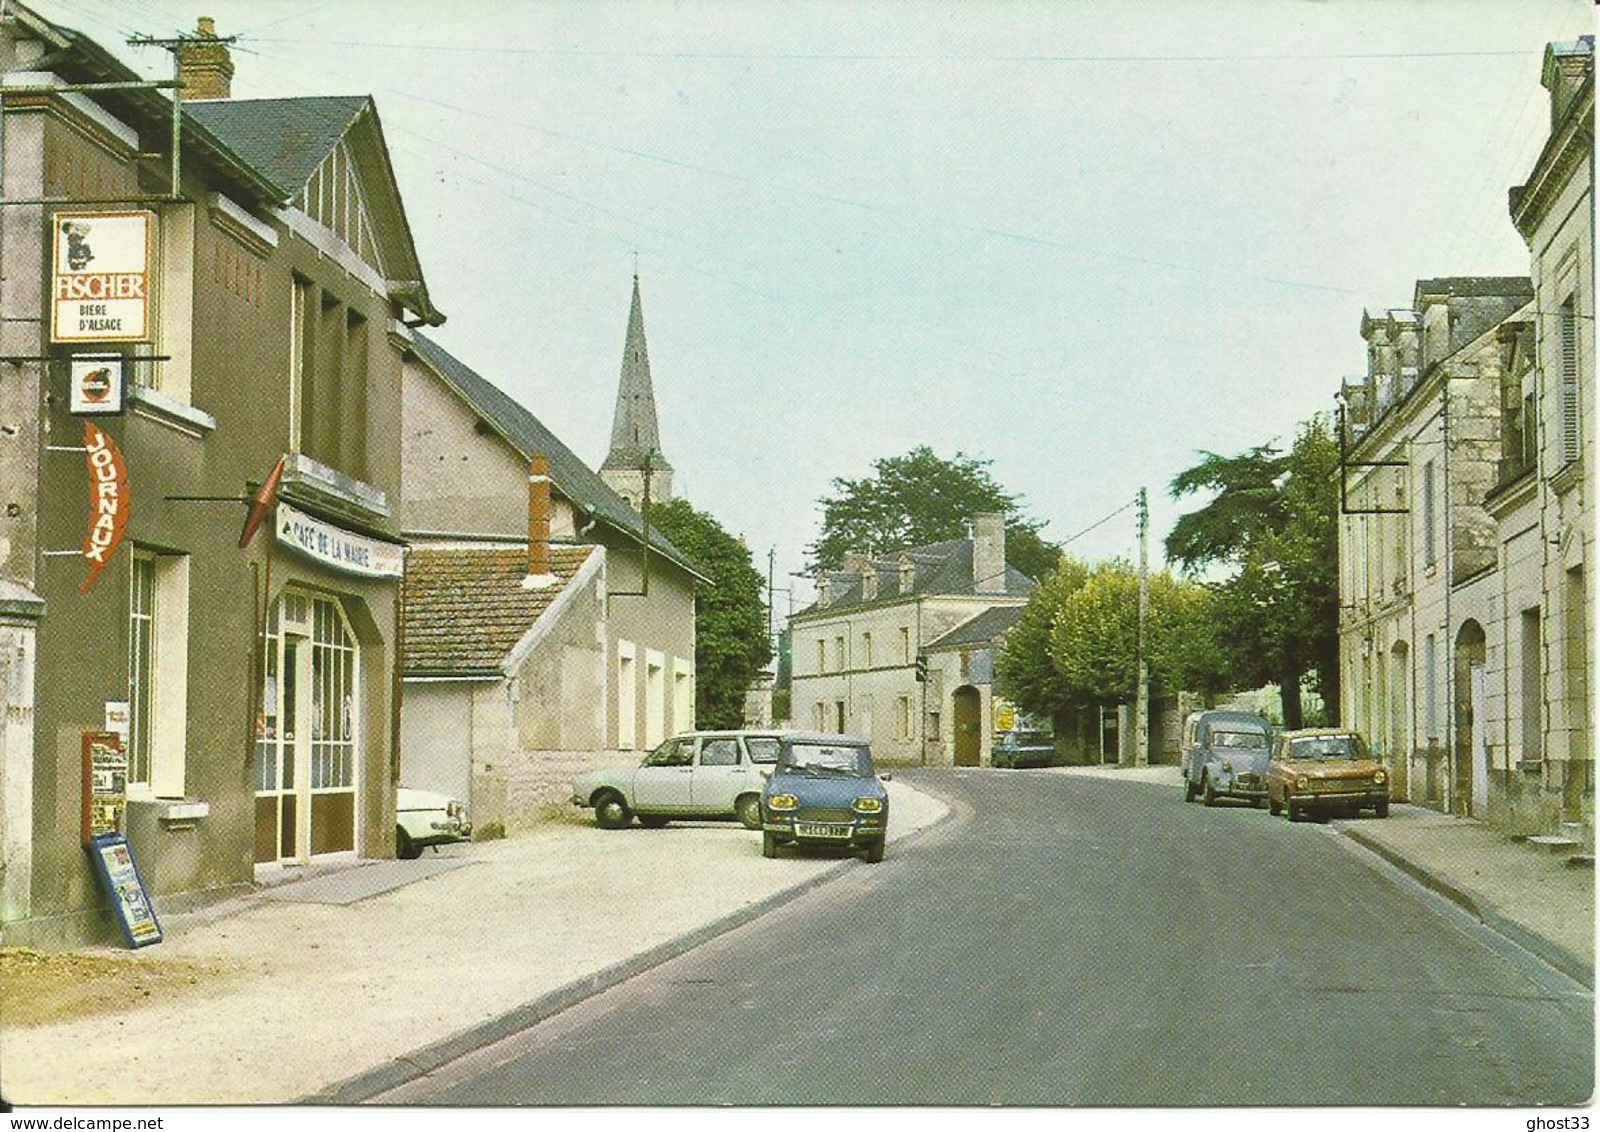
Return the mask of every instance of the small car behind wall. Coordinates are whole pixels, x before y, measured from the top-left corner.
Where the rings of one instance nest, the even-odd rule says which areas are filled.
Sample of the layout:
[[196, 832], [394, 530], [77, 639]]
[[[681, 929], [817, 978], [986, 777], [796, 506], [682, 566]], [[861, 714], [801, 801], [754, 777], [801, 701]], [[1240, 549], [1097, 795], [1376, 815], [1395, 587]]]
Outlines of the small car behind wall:
[[992, 748], [991, 762], [994, 767], [1013, 768], [1047, 767], [1055, 761], [1055, 742], [1049, 733], [1040, 731], [1010, 731], [1004, 733]]
[[1266, 799], [1265, 773], [1269, 757], [1271, 726], [1265, 718], [1255, 713], [1229, 710], [1208, 710], [1190, 714], [1185, 722], [1181, 744], [1180, 772], [1185, 784], [1185, 802], [1201, 796], [1208, 807], [1223, 797], [1241, 798], [1260, 806]]
[[883, 860], [889, 817], [889, 800], [883, 782], [875, 772], [867, 739], [829, 734], [794, 733], [783, 736], [777, 763], [763, 793], [761, 807], [764, 857], [776, 858], [782, 845], [824, 845], [855, 849], [871, 864]]
[[432, 791], [399, 787], [396, 798], [396, 856], [402, 859], [416, 859], [424, 848], [471, 840], [472, 826], [464, 804], [448, 795]]
[[1371, 808], [1380, 819], [1388, 815], [1390, 797], [1388, 775], [1382, 764], [1371, 756], [1363, 739], [1354, 731], [1339, 729], [1312, 729], [1282, 732], [1275, 740], [1267, 771], [1268, 808], [1273, 815], [1284, 812], [1291, 822], [1304, 815]]

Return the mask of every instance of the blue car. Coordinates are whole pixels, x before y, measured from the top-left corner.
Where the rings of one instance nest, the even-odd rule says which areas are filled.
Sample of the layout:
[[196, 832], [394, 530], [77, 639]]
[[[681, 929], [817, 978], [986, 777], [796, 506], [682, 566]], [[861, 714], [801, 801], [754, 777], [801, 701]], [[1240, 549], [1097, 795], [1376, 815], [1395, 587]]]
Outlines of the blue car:
[[775, 859], [781, 845], [821, 845], [848, 848], [862, 853], [866, 861], [876, 863], [883, 859], [889, 814], [889, 800], [883, 782], [873, 768], [869, 742], [862, 738], [823, 734], [793, 733], [782, 736], [778, 758], [761, 798], [763, 856]]
[[1201, 797], [1209, 807], [1222, 797], [1240, 798], [1260, 807], [1267, 801], [1266, 775], [1272, 729], [1267, 720], [1256, 713], [1227, 710], [1207, 710], [1191, 714], [1186, 721], [1182, 738], [1180, 767], [1185, 786], [1185, 802]]

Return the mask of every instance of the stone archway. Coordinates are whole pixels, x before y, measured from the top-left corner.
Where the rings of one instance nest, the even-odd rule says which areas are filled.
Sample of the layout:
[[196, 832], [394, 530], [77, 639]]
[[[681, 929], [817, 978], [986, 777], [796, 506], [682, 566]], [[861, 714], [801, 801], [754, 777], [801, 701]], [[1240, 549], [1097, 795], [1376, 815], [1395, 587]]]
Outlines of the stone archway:
[[956, 766], [980, 766], [982, 741], [982, 723], [981, 696], [977, 688], [971, 685], [962, 685], [952, 693], [952, 713], [954, 760]]
[[1468, 619], [1457, 633], [1454, 651], [1452, 695], [1455, 730], [1453, 745], [1455, 760], [1450, 806], [1453, 811], [1480, 818], [1487, 817], [1488, 776], [1486, 699], [1486, 633], [1477, 621]]

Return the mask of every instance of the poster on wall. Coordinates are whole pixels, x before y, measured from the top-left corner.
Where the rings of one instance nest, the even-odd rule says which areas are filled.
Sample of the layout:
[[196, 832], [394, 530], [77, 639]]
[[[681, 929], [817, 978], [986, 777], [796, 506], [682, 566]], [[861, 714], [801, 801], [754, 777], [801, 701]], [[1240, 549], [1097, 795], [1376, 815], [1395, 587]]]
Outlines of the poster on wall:
[[155, 214], [148, 211], [123, 212], [64, 212], [54, 215], [52, 270], [52, 342], [140, 342], [148, 340]]
[[89, 847], [95, 870], [111, 900], [112, 908], [130, 948], [138, 948], [162, 942], [163, 934], [143, 880], [126, 839], [119, 832], [94, 837]]
[[120, 832], [126, 803], [128, 767], [128, 759], [122, 736], [113, 731], [85, 732], [82, 737], [83, 781], [83, 804], [82, 835], [86, 843], [103, 834]]

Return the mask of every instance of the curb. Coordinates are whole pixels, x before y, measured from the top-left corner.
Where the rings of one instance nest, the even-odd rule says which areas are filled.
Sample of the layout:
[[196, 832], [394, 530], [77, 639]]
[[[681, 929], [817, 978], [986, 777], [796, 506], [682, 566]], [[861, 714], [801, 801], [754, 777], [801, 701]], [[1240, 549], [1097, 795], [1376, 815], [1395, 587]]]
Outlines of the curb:
[[1595, 970], [1592, 964], [1567, 948], [1488, 907], [1434, 873], [1358, 830], [1336, 827], [1336, 832], [1385, 860], [1430, 890], [1452, 901], [1486, 926], [1537, 957], [1548, 965], [1592, 991], [1595, 987]]
[[[544, 1021], [596, 995], [697, 948], [796, 899], [836, 878], [859, 861], [848, 857], [805, 880], [606, 968], [568, 983], [514, 1009], [293, 1102], [306, 1105], [357, 1105], [429, 1074], [447, 1064]], [[957, 811], [941, 798], [947, 812], [928, 825], [891, 840], [889, 844], [907, 844], [949, 821]]]

